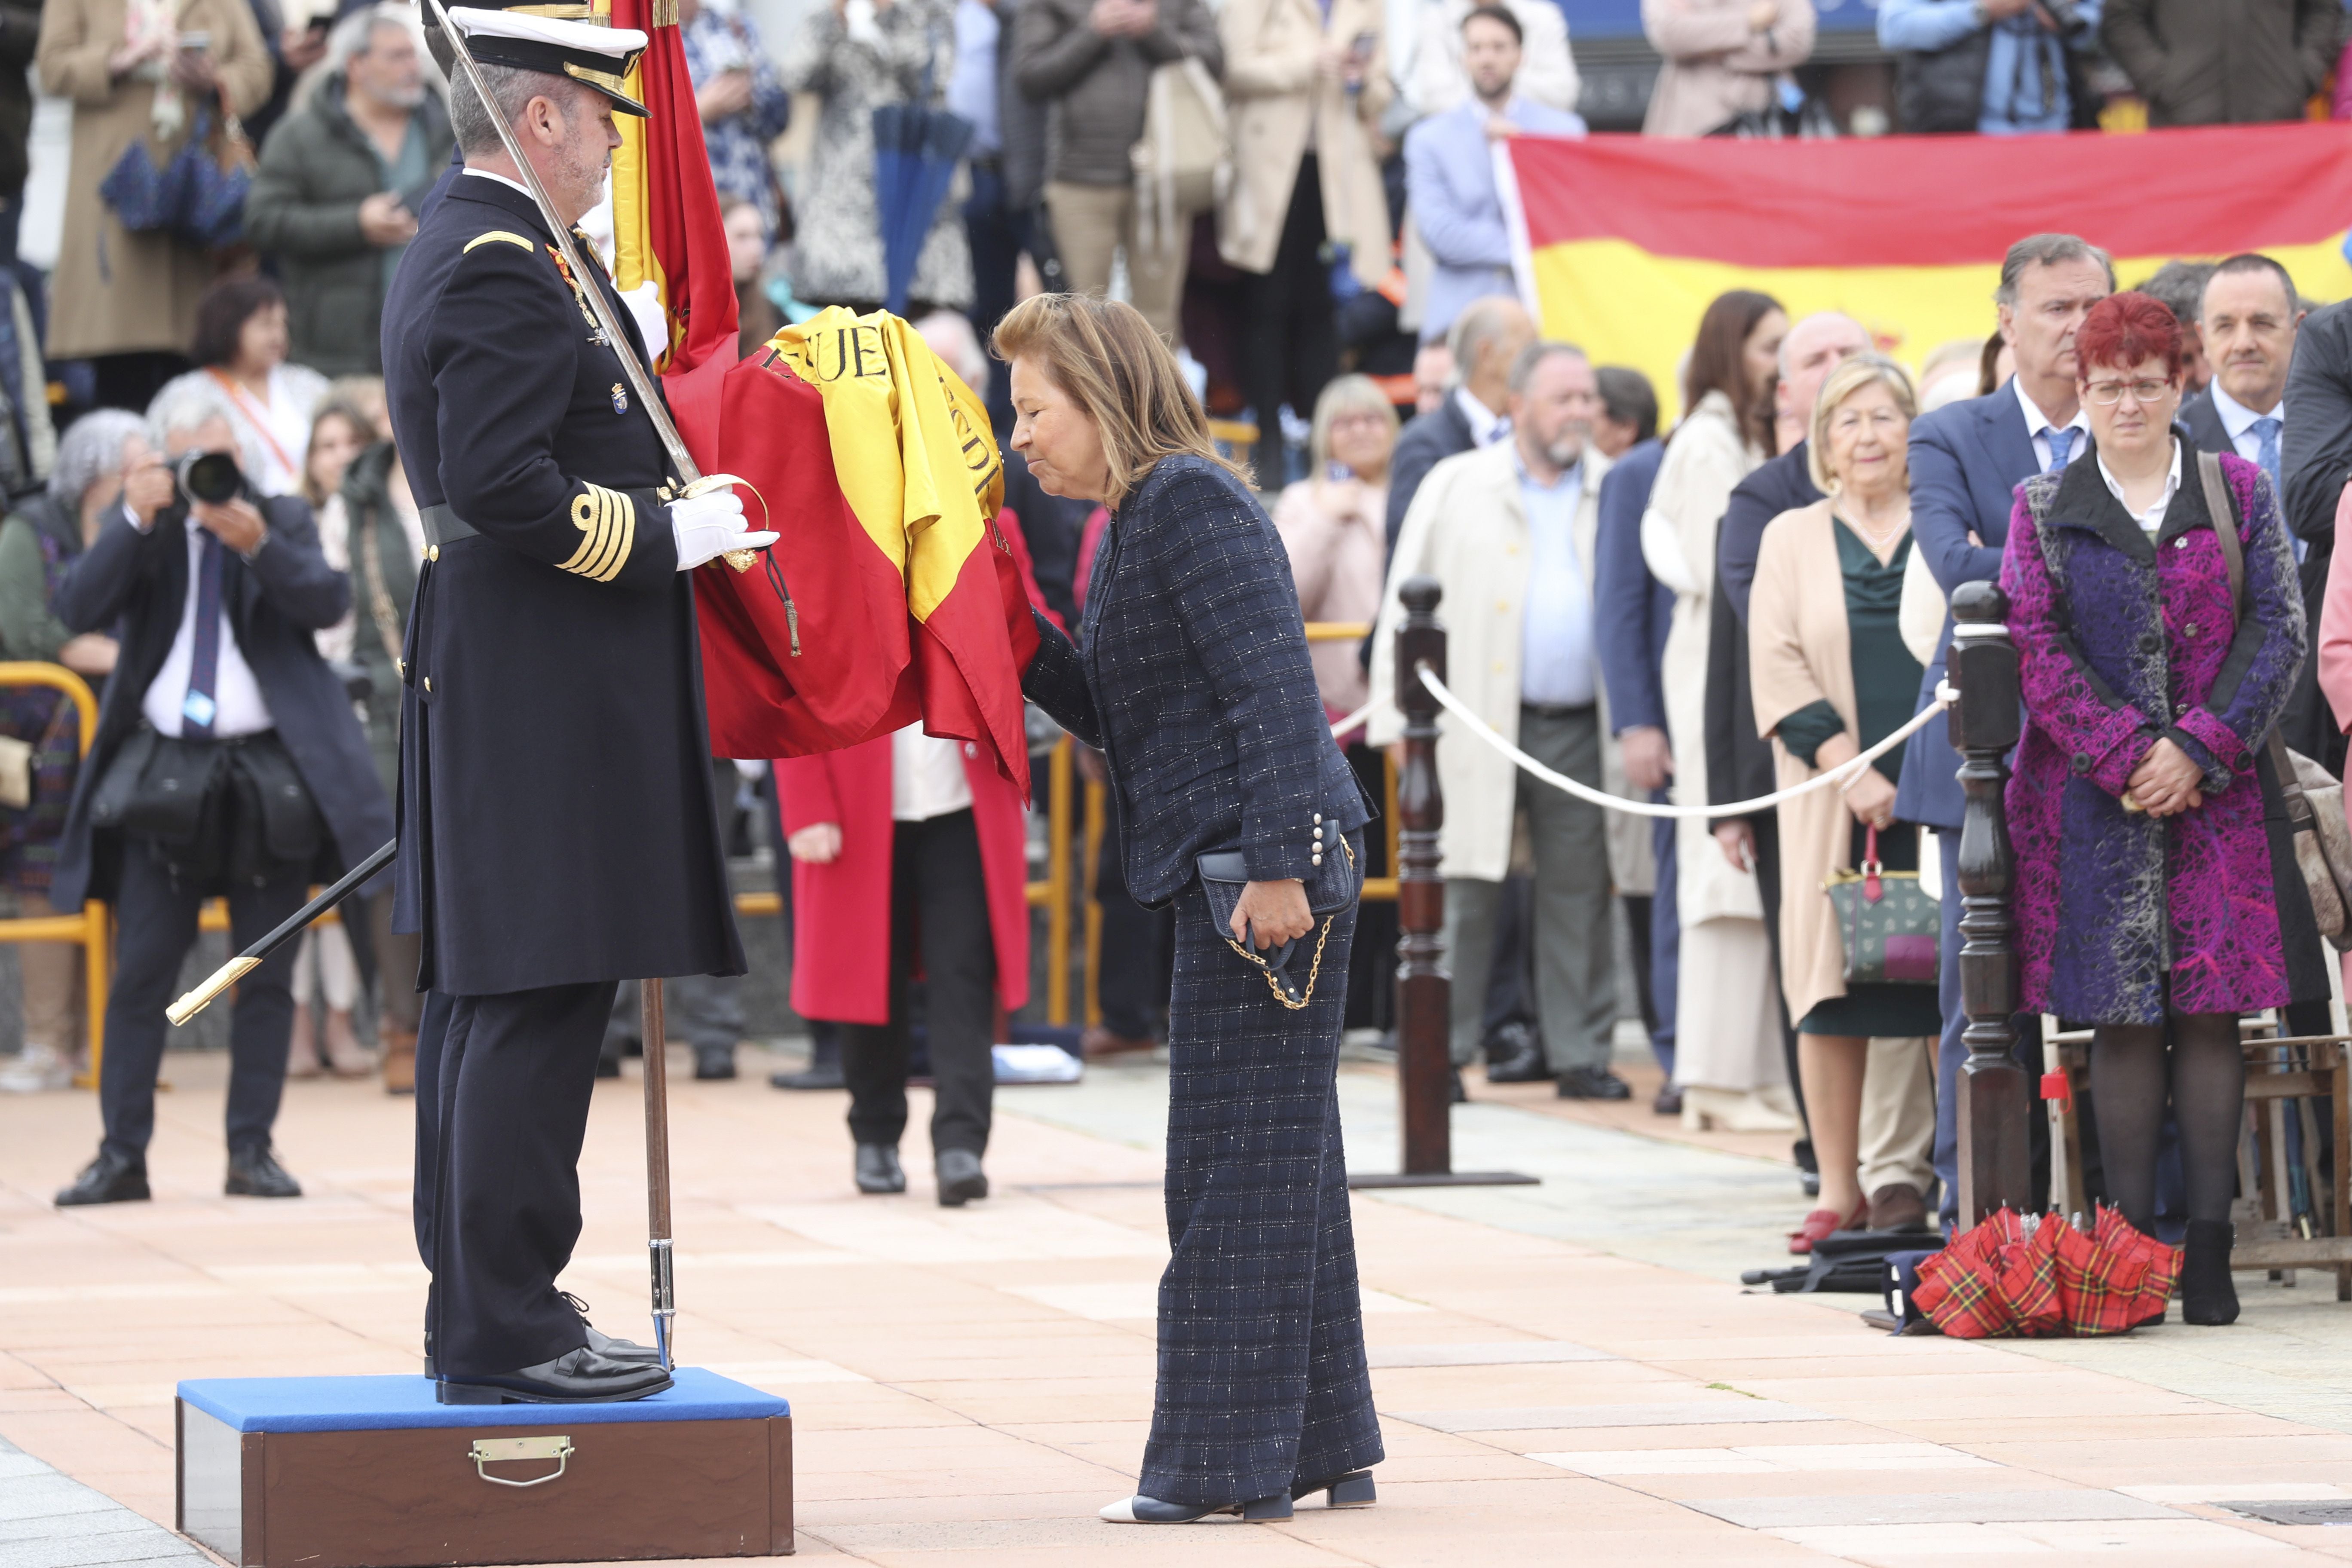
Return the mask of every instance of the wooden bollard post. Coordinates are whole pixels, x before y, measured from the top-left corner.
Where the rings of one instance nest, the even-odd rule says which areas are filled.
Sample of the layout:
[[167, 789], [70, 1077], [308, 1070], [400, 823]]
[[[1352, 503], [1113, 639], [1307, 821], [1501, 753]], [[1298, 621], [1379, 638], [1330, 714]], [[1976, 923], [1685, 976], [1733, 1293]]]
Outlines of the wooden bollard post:
[[1969, 1055], [1957, 1080], [1958, 1223], [1965, 1229], [2004, 1205], [2021, 1210], [2029, 1206], [2031, 1082], [2013, 1048], [2017, 987], [2009, 900], [2014, 876], [2013, 852], [2006, 822], [2004, 794], [2010, 773], [2006, 756], [2020, 738], [2021, 695], [2018, 657], [2006, 626], [2008, 598], [1990, 582], [1961, 584], [1951, 599], [1956, 626], [1946, 678], [1959, 695], [1948, 714], [1951, 742], [1964, 761], [1958, 775], [1967, 796], [1958, 854], [1958, 889], [1944, 892], [1963, 899], [1959, 970]]
[[[1446, 674], [1446, 631], [1435, 613], [1444, 590], [1433, 577], [1415, 574], [1399, 591], [1407, 614], [1397, 633], [1394, 700], [1405, 721], [1397, 795], [1401, 822], [1397, 872], [1399, 939], [1397, 1052], [1401, 1103], [1402, 1172], [1350, 1175], [1351, 1187], [1533, 1184], [1535, 1178], [1510, 1173], [1453, 1173], [1451, 1166], [1451, 984], [1444, 949], [1445, 885], [1440, 870], [1444, 805], [1436, 765], [1441, 705], [1419, 677], [1424, 668], [1443, 681]], [[1454, 744], [1480, 743], [1465, 736]]]

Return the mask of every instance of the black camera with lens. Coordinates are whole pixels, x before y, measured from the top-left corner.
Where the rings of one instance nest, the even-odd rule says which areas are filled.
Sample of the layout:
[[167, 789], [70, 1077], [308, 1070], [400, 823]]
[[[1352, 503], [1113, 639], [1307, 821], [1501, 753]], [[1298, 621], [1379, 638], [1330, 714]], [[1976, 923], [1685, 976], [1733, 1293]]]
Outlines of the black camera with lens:
[[220, 506], [252, 493], [234, 453], [197, 450], [184, 455], [176, 461], [175, 471], [180, 492], [186, 500]]

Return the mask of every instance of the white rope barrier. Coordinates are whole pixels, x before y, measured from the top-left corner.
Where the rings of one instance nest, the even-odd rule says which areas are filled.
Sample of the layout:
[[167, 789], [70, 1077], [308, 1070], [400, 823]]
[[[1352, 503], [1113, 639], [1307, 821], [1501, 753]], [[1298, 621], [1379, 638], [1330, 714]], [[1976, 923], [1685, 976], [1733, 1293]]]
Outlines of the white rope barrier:
[[1360, 709], [1330, 725], [1331, 732], [1335, 739], [1363, 724], [1372, 714], [1389, 704], [1390, 700], [1384, 696], [1376, 695]]
[[1473, 733], [1511, 759], [1518, 767], [1543, 782], [1590, 803], [1626, 814], [1658, 818], [1707, 818], [1754, 814], [1806, 793], [1843, 783], [1901, 743], [1949, 706], [1955, 694], [1948, 684], [1940, 689], [1935, 700], [1912, 720], [1853, 758], [1802, 784], [1757, 799], [1717, 805], [1686, 806], [1640, 802], [1612, 795], [1552, 771], [1509, 742], [1460, 700], [1423, 662], [1415, 668], [1423, 685]]

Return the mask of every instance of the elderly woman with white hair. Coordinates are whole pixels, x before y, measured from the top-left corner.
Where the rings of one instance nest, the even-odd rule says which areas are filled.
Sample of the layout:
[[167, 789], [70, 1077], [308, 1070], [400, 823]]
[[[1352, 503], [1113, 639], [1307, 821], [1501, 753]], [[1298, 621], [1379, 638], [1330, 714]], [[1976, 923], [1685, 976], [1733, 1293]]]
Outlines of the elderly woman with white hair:
[[[114, 668], [119, 645], [105, 632], [74, 633], [52, 614], [49, 601], [60, 579], [97, 531], [103, 511], [121, 497], [122, 471], [152, 458], [144, 422], [127, 412], [100, 409], [67, 431], [47, 489], [16, 507], [0, 526], [0, 657], [12, 661], [59, 663], [98, 685]], [[34, 748], [22, 763], [30, 803], [0, 828], [0, 903], [11, 914], [44, 912], [79, 757], [78, 711], [71, 700], [49, 687], [0, 688], [0, 733]], [[66, 1088], [83, 1042], [79, 1007], [82, 949], [73, 943], [22, 943], [24, 1049], [0, 1070], [0, 1093]]]
[[[1897, 747], [1842, 784], [1780, 802], [1778, 812], [1786, 891], [1780, 906], [1781, 980], [1790, 1015], [1798, 1020], [1801, 1083], [1821, 1176], [1820, 1202], [1792, 1235], [1790, 1251], [1804, 1254], [1838, 1228], [1908, 1229], [1925, 1226], [1933, 1129], [1932, 1044], [1939, 1030], [1932, 932], [1888, 935], [1882, 964], [1860, 949], [1866, 925], [1841, 919], [1827, 888], [1862, 869], [1864, 889], [1916, 876], [1920, 830], [1894, 816], [1904, 752]], [[1751, 688], [1757, 730], [1773, 741], [1779, 786], [1789, 789], [1851, 761], [1912, 719], [1921, 665], [1900, 637], [1898, 609], [1911, 544], [1907, 437], [1918, 405], [1909, 376], [1889, 359], [1865, 353], [1830, 372], [1811, 415], [1808, 450], [1812, 477], [1827, 499], [1776, 518], [1764, 534], [1749, 609]], [[1878, 1100], [1871, 1146], [1861, 1145], [1864, 1093]], [[1869, 932], [1886, 923], [1884, 910], [1869, 916]]]

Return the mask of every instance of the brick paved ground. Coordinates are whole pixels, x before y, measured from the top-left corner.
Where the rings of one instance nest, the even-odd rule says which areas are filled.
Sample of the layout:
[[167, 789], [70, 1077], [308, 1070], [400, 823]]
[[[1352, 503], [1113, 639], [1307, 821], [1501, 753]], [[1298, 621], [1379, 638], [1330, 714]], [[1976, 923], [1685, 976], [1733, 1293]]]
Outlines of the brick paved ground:
[[[1565, 1114], [1519, 1090], [1456, 1115], [1458, 1163], [1540, 1173], [1542, 1186], [1360, 1197], [1356, 1215], [1388, 1450], [1378, 1510], [1143, 1532], [1091, 1517], [1132, 1481], [1150, 1399], [1152, 1284], [1165, 1253], [1157, 1186], [1162, 1077], [1147, 1064], [1093, 1072], [1085, 1087], [1004, 1091], [990, 1167], [999, 1195], [960, 1213], [932, 1204], [928, 1159], [909, 1145], [910, 1195], [861, 1200], [851, 1189], [840, 1096], [773, 1093], [756, 1051], [735, 1084], [676, 1083], [681, 1343], [688, 1360], [791, 1395], [797, 1414], [802, 1555], [914, 1566], [1449, 1564], [1979, 1561], [2215, 1565], [2352, 1560], [2352, 1530], [2262, 1524], [2216, 1503], [2352, 1499], [2352, 1313], [2313, 1275], [2291, 1291], [2241, 1275], [2250, 1311], [2229, 1331], [2168, 1327], [2117, 1341], [2016, 1347], [1875, 1336], [1852, 1315], [1860, 1300], [1748, 1297], [1733, 1283], [1739, 1267], [1768, 1263], [1803, 1200], [1753, 1140], [1659, 1138], [1643, 1113]], [[171, 1513], [170, 1390], [180, 1377], [413, 1371], [423, 1292], [405, 1216], [409, 1110], [361, 1084], [291, 1085], [279, 1147], [312, 1195], [287, 1205], [220, 1198], [219, 1058], [173, 1056], [152, 1164], [156, 1203], [61, 1215], [46, 1203], [95, 1142], [88, 1095], [0, 1099], [0, 1568], [152, 1561], [169, 1543], [44, 1468], [159, 1521]], [[630, 1083], [600, 1089], [584, 1166], [589, 1226], [570, 1284], [614, 1331], [638, 1332], [643, 1267], [640, 1108]], [[1392, 1082], [1374, 1068], [1343, 1074], [1355, 1164], [1393, 1162]], [[147, 1555], [102, 1554], [105, 1531]]]

